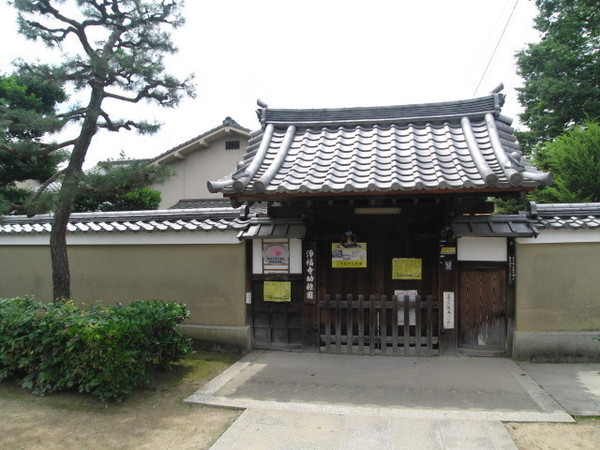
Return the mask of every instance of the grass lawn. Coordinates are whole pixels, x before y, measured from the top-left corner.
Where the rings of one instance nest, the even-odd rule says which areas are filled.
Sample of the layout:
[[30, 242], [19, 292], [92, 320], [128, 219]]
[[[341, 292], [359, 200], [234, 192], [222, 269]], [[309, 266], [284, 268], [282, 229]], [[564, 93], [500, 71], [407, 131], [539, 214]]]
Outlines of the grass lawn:
[[150, 386], [140, 390], [131, 398], [120, 403], [106, 403], [89, 396], [72, 393], [63, 393], [42, 397], [35, 396], [18, 386], [17, 380], [6, 380], [0, 384], [0, 448], [49, 449], [68, 448], [72, 449], [185, 448], [209, 448], [239, 415], [241, 411], [184, 403], [183, 399], [220, 373], [240, 358], [239, 354], [198, 351], [176, 364], [173, 371], [165, 373], [157, 372]]

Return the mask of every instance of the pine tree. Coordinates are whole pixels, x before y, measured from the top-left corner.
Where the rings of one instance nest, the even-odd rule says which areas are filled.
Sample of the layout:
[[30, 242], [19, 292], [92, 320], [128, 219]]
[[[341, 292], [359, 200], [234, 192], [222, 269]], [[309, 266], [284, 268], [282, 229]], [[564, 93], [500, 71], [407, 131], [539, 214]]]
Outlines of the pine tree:
[[19, 31], [29, 39], [38, 40], [51, 49], [57, 48], [63, 51], [63, 63], [51, 67], [21, 63], [20, 68], [56, 81], [84, 94], [88, 99], [83, 106], [75, 107], [61, 115], [62, 120], [77, 124], [78, 132], [74, 138], [58, 144], [70, 151], [67, 165], [62, 172], [62, 185], [55, 210], [50, 242], [53, 278], [53, 294], [55, 299], [70, 297], [70, 279], [66, 240], [66, 230], [83, 174], [82, 168], [90, 145], [98, 129], [103, 128], [110, 131], [135, 130], [141, 133], [153, 133], [160, 127], [157, 123], [114, 117], [107, 108], [110, 102], [135, 103], [149, 101], [165, 107], [175, 107], [184, 95], [193, 96], [192, 76], [182, 80], [166, 73], [163, 56], [177, 52], [165, 28], [177, 28], [184, 23], [181, 13], [183, 1], [99, 0], [15, 0], [11, 2], [18, 11]]

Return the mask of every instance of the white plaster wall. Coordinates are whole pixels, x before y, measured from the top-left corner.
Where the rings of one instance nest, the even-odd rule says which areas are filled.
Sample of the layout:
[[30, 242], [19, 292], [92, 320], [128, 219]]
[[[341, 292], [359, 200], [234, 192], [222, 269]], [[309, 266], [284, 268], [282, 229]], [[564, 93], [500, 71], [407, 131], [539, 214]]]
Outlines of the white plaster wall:
[[[209, 147], [201, 147], [187, 154], [183, 160], [176, 160], [166, 163], [177, 173], [164, 184], [152, 186], [162, 193], [162, 201], [158, 209], [168, 209], [182, 199], [224, 198], [221, 194], [211, 194], [207, 188], [207, 182], [219, 179], [235, 171], [237, 162], [242, 159], [248, 141], [246, 137], [234, 134], [213, 141]], [[225, 142], [230, 140], [240, 140], [240, 148], [235, 150], [225, 150]]]
[[457, 260], [462, 261], [507, 261], [507, 240], [503, 237], [462, 237], [457, 239]]

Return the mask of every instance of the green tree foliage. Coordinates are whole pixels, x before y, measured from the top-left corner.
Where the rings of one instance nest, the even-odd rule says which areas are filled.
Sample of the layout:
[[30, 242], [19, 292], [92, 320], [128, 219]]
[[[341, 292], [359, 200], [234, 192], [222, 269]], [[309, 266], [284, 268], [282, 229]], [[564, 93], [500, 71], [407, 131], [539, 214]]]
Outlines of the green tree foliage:
[[157, 209], [162, 199], [160, 191], [152, 189], [147, 185], [154, 183], [159, 183], [169, 178], [172, 174], [172, 170], [167, 166], [147, 166], [144, 161], [130, 161], [122, 159], [114, 161], [105, 161], [100, 163], [92, 170], [86, 173], [79, 185], [78, 193], [72, 210], [79, 212], [149, 210]]
[[83, 174], [82, 167], [91, 143], [98, 129], [103, 128], [110, 131], [135, 130], [141, 133], [153, 133], [159, 128], [159, 124], [130, 118], [115, 117], [109, 106], [124, 102], [133, 103], [148, 101], [167, 107], [175, 107], [184, 95], [193, 95], [192, 76], [182, 80], [166, 73], [163, 56], [177, 52], [166, 29], [180, 27], [184, 22], [181, 11], [184, 2], [175, 0], [73, 0], [14, 0], [10, 3], [18, 10], [19, 31], [29, 39], [40, 41], [50, 49], [59, 48], [62, 63], [51, 67], [21, 63], [20, 67], [45, 75], [49, 79], [59, 80], [87, 99], [82, 106], [74, 107], [62, 115], [63, 120], [77, 124], [77, 135], [68, 142], [70, 153], [67, 165], [62, 172], [62, 185], [55, 210], [53, 227], [50, 240], [54, 293], [54, 298], [70, 298], [70, 279], [66, 243], [66, 230], [70, 214], [75, 203]]
[[600, 202], [600, 124], [589, 121], [566, 132], [553, 141], [541, 146], [536, 150], [535, 157], [536, 165], [542, 169], [554, 172], [554, 181], [552, 185], [530, 194], [530, 199], [540, 202], [565, 202], [569, 203], [578, 202]]
[[0, 213], [30, 213], [47, 209], [48, 197], [43, 197], [44, 202], [29, 202], [32, 194], [30, 189], [19, 187], [18, 183], [29, 180], [46, 181], [56, 173], [58, 164], [65, 159], [66, 155], [59, 145], [43, 142], [44, 135], [60, 131], [64, 122], [56, 115], [55, 107], [66, 100], [66, 94], [60, 85], [46, 79], [39, 79], [25, 70], [15, 74], [0, 76]]
[[148, 187], [141, 188], [129, 191], [121, 195], [114, 193], [99, 194], [95, 192], [90, 195], [84, 196], [77, 199], [73, 208], [74, 212], [121, 211], [157, 210], [162, 199], [160, 191], [152, 189]]
[[524, 196], [521, 198], [493, 198], [494, 206], [494, 214], [514, 214], [523, 211], [527, 210], [527, 203]]
[[543, 34], [540, 42], [530, 44], [516, 56], [519, 73], [525, 80], [524, 87], [519, 89], [519, 99], [525, 110], [521, 117], [522, 122], [529, 127], [529, 132], [520, 133], [519, 138], [526, 148], [532, 148], [535, 144], [553, 139], [575, 124], [579, 124], [588, 119], [593, 120], [600, 118], [600, 6], [597, 0], [535, 0], [540, 12], [535, 20], [535, 28]]

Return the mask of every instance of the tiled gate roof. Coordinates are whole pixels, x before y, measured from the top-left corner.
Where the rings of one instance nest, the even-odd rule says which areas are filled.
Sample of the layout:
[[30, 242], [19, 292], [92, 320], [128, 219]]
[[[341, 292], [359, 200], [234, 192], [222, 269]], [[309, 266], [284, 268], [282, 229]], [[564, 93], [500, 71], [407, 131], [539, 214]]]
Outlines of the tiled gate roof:
[[318, 193], [374, 193], [439, 191], [445, 193], [454, 190], [486, 190], [491, 191], [524, 190], [551, 183], [551, 174], [541, 172], [525, 161], [519, 149], [510, 120], [499, 114], [504, 97], [499, 93], [463, 101], [387, 107], [303, 110], [263, 109], [258, 111], [264, 128], [252, 135], [244, 158], [232, 174], [220, 180], [209, 183], [209, 191], [247, 199], [281, 195], [310, 195]]

